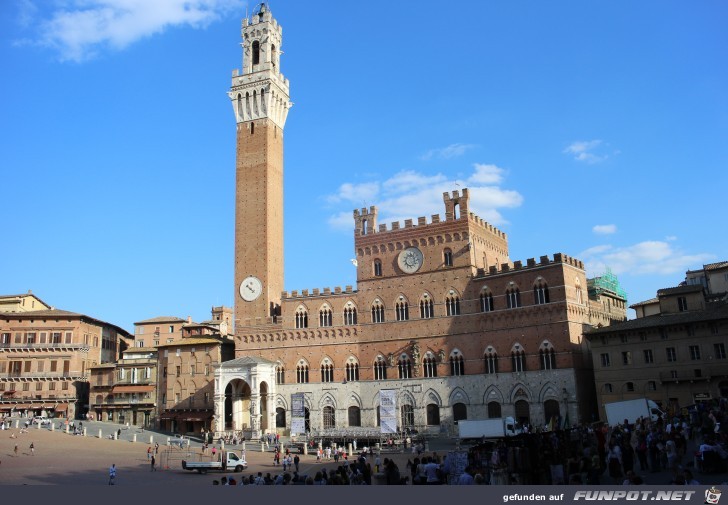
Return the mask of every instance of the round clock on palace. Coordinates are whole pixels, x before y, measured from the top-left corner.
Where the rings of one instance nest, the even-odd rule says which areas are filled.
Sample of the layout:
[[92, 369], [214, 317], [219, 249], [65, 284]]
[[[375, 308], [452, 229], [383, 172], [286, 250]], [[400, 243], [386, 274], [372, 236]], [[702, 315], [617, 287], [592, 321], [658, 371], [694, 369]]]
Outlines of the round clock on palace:
[[409, 274], [417, 272], [423, 264], [423, 254], [417, 247], [410, 247], [401, 252], [398, 257], [398, 267], [404, 272]]
[[249, 276], [242, 281], [239, 289], [240, 295], [243, 300], [248, 302], [256, 300], [262, 293], [262, 282], [257, 277], [253, 276]]

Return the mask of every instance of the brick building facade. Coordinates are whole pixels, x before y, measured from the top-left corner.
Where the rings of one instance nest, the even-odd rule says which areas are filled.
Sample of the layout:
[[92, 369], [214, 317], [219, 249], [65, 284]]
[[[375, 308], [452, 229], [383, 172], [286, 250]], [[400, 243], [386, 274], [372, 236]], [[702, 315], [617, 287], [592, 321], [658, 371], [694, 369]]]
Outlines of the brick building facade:
[[553, 418], [573, 422], [590, 421], [596, 411], [591, 358], [583, 333], [588, 326], [626, 319], [626, 298], [610, 291], [589, 292], [583, 262], [560, 253], [523, 262], [510, 260], [507, 235], [470, 212], [468, 189], [444, 194], [444, 216], [421, 217], [401, 223], [377, 224], [377, 207], [354, 211], [353, 217], [358, 286], [283, 292], [283, 129], [288, 108], [288, 81], [280, 72], [281, 29], [264, 3], [243, 24], [243, 73], [234, 72], [230, 96], [237, 121], [235, 281], [235, 360], [215, 368], [215, 414], [217, 431], [248, 429], [254, 433], [290, 429], [291, 394], [304, 392], [307, 429], [316, 431], [342, 427], [376, 428], [379, 424], [379, 394], [382, 389], [397, 389], [398, 426], [440, 431], [450, 428], [457, 420], [509, 416], [538, 427]]
[[81, 418], [87, 413], [89, 405], [89, 380], [91, 368], [99, 364], [114, 362], [133, 338], [126, 331], [116, 326], [85, 315], [57, 309], [47, 309], [22, 312], [0, 312], [0, 410], [6, 413], [55, 417]]

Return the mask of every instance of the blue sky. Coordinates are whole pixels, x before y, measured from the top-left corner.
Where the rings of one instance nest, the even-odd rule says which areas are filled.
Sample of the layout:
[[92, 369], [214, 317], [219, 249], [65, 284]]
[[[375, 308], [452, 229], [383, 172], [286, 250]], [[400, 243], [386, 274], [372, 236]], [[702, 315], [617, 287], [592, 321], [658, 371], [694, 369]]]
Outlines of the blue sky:
[[[728, 159], [728, 67], [726, 63], [728, 6], [725, 2], [627, 1], [484, 1], [308, 2], [277, 0], [269, 6], [284, 29], [282, 72], [290, 79], [292, 107], [285, 129], [285, 284], [287, 290], [355, 285], [352, 209], [377, 204], [381, 223], [444, 213], [441, 192], [469, 186], [472, 210], [508, 233], [512, 261], [561, 252], [585, 260], [589, 276], [601, 274], [608, 265], [618, 275], [632, 303], [652, 297], [657, 289], [680, 283], [686, 270], [728, 258], [725, 200]], [[163, 314], [207, 320], [211, 305], [232, 305], [235, 121], [227, 93], [233, 68], [241, 68], [240, 21], [255, 3], [219, 0], [20, 0], [0, 2], [0, 165], [4, 246], [0, 254], [0, 293], [32, 292], [57, 308], [83, 313], [133, 330], [133, 322]]]

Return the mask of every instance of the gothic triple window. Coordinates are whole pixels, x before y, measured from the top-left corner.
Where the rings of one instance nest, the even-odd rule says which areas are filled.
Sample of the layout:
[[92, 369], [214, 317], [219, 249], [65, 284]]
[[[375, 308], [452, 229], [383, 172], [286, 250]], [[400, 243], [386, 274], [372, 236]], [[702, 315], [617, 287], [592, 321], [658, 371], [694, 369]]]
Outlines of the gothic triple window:
[[387, 366], [386, 362], [383, 357], [379, 356], [374, 363], [374, 380], [387, 380]]
[[512, 372], [524, 372], [526, 369], [526, 363], [525, 354], [523, 350], [519, 348], [517, 348], [512, 351], [511, 357], [512, 365]]
[[491, 346], [486, 352], [484, 356], [485, 374], [494, 374], [498, 373], [498, 358], [497, 354]]
[[434, 317], [434, 307], [433, 300], [426, 295], [420, 302], [420, 317], [424, 319], [426, 318], [430, 318]]
[[464, 375], [464, 360], [461, 354], [457, 352], [453, 352], [453, 353], [450, 357], [450, 370], [452, 376], [459, 376]]
[[408, 379], [412, 378], [412, 367], [410, 359], [406, 355], [402, 355], [398, 363], [399, 379]]
[[276, 384], [285, 384], [285, 370], [283, 366], [282, 365], [278, 365], [275, 370]]
[[295, 328], [299, 329], [308, 327], [308, 314], [307, 310], [303, 307], [299, 307], [296, 312], [295, 317]]
[[344, 325], [357, 325], [357, 311], [356, 307], [347, 305], [344, 309]]
[[460, 300], [459, 296], [455, 294], [452, 294], [446, 298], [447, 315], [450, 316], [460, 315]]
[[423, 360], [423, 371], [424, 377], [430, 378], [433, 377], [437, 377], [437, 363], [434, 355], [428, 353]]
[[550, 302], [549, 292], [547, 284], [543, 281], [539, 280], [533, 289], [534, 291], [534, 296], [535, 304], [539, 305], [542, 304], [546, 304]]
[[321, 382], [333, 382], [334, 378], [334, 368], [332, 364], [327, 359], [321, 366]]
[[321, 327], [328, 327], [332, 326], [332, 311], [328, 306], [324, 306], [319, 313], [320, 318], [319, 325]]
[[297, 383], [301, 384], [302, 383], [309, 383], [309, 368], [307, 364], [303, 363], [299, 363], [296, 370], [297, 374]]
[[493, 311], [493, 298], [492, 294], [488, 291], [483, 291], [480, 295], [480, 304], [481, 312], [488, 312]]
[[371, 311], [372, 319], [372, 323], [381, 323], [385, 322], [385, 318], [384, 307], [380, 300], [376, 300], [372, 305]]
[[517, 288], [509, 288], [506, 293], [507, 308], [510, 309], [514, 308], [521, 307], [521, 303], [520, 290]]
[[408, 306], [407, 301], [401, 300], [396, 304], [396, 321], [405, 321], [409, 319]]
[[541, 348], [539, 352], [540, 362], [540, 366], [541, 370], [549, 370], [556, 369], [556, 360], [554, 348], [548, 343], [544, 343]]
[[346, 379], [348, 382], [355, 381], [359, 381], [359, 364], [354, 362], [348, 362], [345, 367], [346, 373]]

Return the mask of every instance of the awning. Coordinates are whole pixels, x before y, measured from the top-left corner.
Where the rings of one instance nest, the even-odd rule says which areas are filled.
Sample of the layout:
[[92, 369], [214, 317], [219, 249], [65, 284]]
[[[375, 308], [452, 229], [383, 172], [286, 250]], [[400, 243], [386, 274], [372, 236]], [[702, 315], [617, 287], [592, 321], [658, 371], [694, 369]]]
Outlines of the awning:
[[160, 417], [161, 420], [174, 420], [178, 415], [178, 413], [174, 412], [167, 412], [161, 414]]
[[29, 406], [28, 404], [13, 404], [15, 405], [11, 405], [11, 407], [16, 409], [17, 410], [24, 410], [30, 407]]
[[68, 408], [68, 404], [60, 404], [55, 406], [55, 411], [66, 411]]
[[123, 385], [119, 386], [114, 386], [111, 392], [115, 394], [120, 393], [142, 393], [151, 392], [154, 390], [154, 386], [150, 385]]
[[12, 390], [14, 391], [5, 391], [1, 394], [5, 395], [9, 395], [7, 396], [15, 394], [18, 391]]
[[207, 420], [211, 418], [213, 414], [206, 412], [198, 412], [196, 413], [182, 413], [178, 415], [178, 420], [181, 421], [198, 421], [198, 422]]

